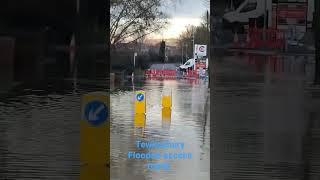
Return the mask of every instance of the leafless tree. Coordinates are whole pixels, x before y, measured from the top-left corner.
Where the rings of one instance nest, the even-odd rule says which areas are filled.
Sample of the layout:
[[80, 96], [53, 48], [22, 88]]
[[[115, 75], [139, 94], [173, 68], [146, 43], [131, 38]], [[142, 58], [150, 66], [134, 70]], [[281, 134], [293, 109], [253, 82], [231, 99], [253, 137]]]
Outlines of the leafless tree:
[[168, 23], [167, 18], [169, 17], [162, 11], [161, 7], [168, 4], [170, 2], [174, 2], [174, 0], [112, 0], [110, 6], [111, 4], [110, 15], [110, 44], [114, 45], [121, 42], [133, 42], [144, 37], [149, 34], [153, 33], [158, 32], [165, 27]]
[[210, 8], [210, 0], [202, 0], [203, 2], [203, 6], [207, 8]]
[[181, 33], [178, 39], [179, 41], [180, 48], [186, 48], [187, 46], [187, 51], [189, 56], [192, 56], [192, 50], [193, 46], [192, 39], [194, 33], [194, 38], [195, 44], [206, 44], [208, 45], [210, 40], [209, 37], [210, 37], [209, 34], [208, 27], [211, 26], [206, 24], [210, 22], [207, 19], [207, 15], [205, 12], [201, 18], [201, 24], [197, 26], [188, 25], [185, 30]]

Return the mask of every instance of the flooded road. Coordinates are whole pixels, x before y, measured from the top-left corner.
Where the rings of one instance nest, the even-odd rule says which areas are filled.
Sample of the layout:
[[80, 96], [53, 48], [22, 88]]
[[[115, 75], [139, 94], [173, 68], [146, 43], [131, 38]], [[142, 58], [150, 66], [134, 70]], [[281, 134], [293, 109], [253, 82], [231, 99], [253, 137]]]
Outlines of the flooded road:
[[51, 180], [64, 179], [68, 180], [75, 179], [79, 179], [80, 169], [79, 149], [80, 145], [80, 99], [83, 94], [93, 91], [107, 91], [107, 85], [105, 80], [92, 83], [81, 83], [75, 84], [71, 81], [61, 80], [57, 80], [52, 82], [40, 83], [36, 86], [26, 85], [20, 85], [6, 93], [1, 93], [0, 112], [0, 179], [6, 180], [45, 179], [53, 179]]
[[[314, 58], [309, 56], [258, 56], [229, 54], [215, 57], [211, 90], [214, 94], [208, 95], [207, 81], [169, 80], [162, 81], [148, 80], [135, 84], [125, 83], [111, 91], [111, 179], [157, 179], [161, 180], [182, 179], [209, 179], [209, 169], [213, 172], [211, 179], [219, 180], [230, 179], [284, 179], [309, 180], [320, 179], [320, 87], [313, 85], [314, 73]], [[79, 142], [80, 96], [88, 92], [108, 90], [105, 81], [73, 84], [73, 81], [56, 81], [35, 86], [20, 86], [7, 92], [1, 92], [0, 111], [0, 179], [78, 179], [80, 171], [79, 156]], [[167, 162], [171, 165], [171, 171], [148, 171], [144, 166], [151, 161], [139, 159], [128, 159], [128, 151], [145, 152], [164, 152], [165, 150], [136, 149], [136, 140], [153, 141], [151, 140], [181, 142], [185, 144], [183, 152], [192, 153], [192, 159], [178, 160], [152, 160], [156, 163]], [[134, 90], [146, 90], [147, 105], [146, 124], [142, 126], [134, 123]], [[172, 91], [173, 106], [170, 120], [162, 118], [161, 98], [162, 92]], [[210, 150], [210, 138], [213, 142]]]
[[260, 179], [320, 179], [320, 137], [320, 88], [313, 85], [314, 71], [314, 58], [309, 56], [273, 56], [228, 54], [215, 57], [214, 66], [214, 80], [212, 85], [211, 112], [213, 129], [211, 133], [212, 141], [211, 157], [213, 177], [214, 180], [237, 179], [255, 180]]
[[[145, 179], [166, 180], [182, 179], [187, 180], [204, 179], [202, 180], [210, 179], [210, 116], [209, 109], [210, 97], [208, 88], [208, 83], [203, 80], [147, 80], [139, 84], [125, 84], [111, 92], [112, 123], [111, 130], [111, 179], [116, 180], [122, 180], [126, 179], [139, 180]], [[178, 153], [184, 152], [193, 154], [191, 159], [154, 159], [150, 160], [142, 159], [128, 159], [128, 151], [149, 152], [169, 152]], [[142, 90], [146, 91], [147, 109], [145, 125], [135, 125], [134, 120], [134, 99], [135, 97], [134, 90]], [[185, 146], [183, 150], [149, 149], [138, 149], [135, 144], [137, 140], [146, 141], [160, 141], [183, 142]], [[172, 104], [171, 119], [162, 119], [162, 113], [161, 100], [162, 94], [172, 91]], [[147, 169], [146, 164], [152, 162], [154, 163], [165, 162], [169, 163], [171, 167], [169, 170], [164, 170], [156, 171]]]

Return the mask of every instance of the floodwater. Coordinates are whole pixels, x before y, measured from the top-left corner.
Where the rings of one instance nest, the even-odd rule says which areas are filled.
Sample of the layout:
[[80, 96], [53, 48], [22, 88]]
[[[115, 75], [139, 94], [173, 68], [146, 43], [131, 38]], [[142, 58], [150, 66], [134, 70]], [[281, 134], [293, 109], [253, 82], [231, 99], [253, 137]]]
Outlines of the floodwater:
[[25, 84], [17, 86], [8, 92], [1, 92], [0, 109], [0, 179], [8, 180], [43, 179], [53, 179], [51, 180], [64, 179], [68, 180], [75, 179], [79, 179], [80, 171], [80, 157], [79, 153], [80, 141], [80, 99], [82, 94], [94, 91], [108, 91], [107, 87], [106, 80], [92, 82], [76, 83], [73, 81], [59, 79], [48, 82], [35, 84]]
[[[137, 180], [177, 180], [175, 179], [192, 180], [199, 179], [203, 180], [210, 179], [210, 112], [209, 114], [210, 98], [208, 84], [206, 80], [148, 80], [144, 81], [139, 81], [139, 84], [125, 84], [111, 91], [111, 103], [112, 113], [111, 138], [111, 179], [116, 180], [122, 180], [126, 179]], [[191, 159], [128, 159], [128, 151], [136, 152], [185, 153], [192, 153]], [[134, 103], [136, 90], [144, 90], [146, 93], [147, 107], [145, 125], [136, 125], [134, 119]], [[157, 141], [163, 142], [167, 141], [184, 143], [184, 149], [141, 149], [136, 146], [137, 140], [150, 142]], [[172, 91], [172, 105], [171, 118], [162, 118], [162, 114], [161, 99], [162, 95], [170, 95]], [[158, 170], [156, 169], [148, 169], [145, 165], [149, 163], [168, 163], [171, 168]]]
[[215, 57], [213, 67], [213, 76], [211, 105], [212, 128], [211, 135], [212, 139], [211, 158], [212, 179], [218, 180], [233, 179], [244, 179], [248, 180], [269, 179], [309, 180], [320, 179], [320, 87], [313, 85], [314, 73], [314, 56], [268, 56], [244, 54], [225, 54]]
[[[314, 71], [314, 56], [259, 56], [230, 54], [230, 55], [215, 55], [213, 63], [213, 75], [210, 99], [206, 81], [169, 80], [162, 81], [148, 80], [133, 85], [124, 83], [111, 91], [111, 179], [118, 180], [133, 179], [191, 179], [209, 179], [209, 170], [211, 170], [211, 179], [217, 180], [234, 179], [250, 180], [267, 179], [314, 180], [320, 179], [320, 87], [313, 85]], [[20, 85], [9, 91], [1, 89], [0, 108], [0, 179], [16, 180], [23, 179], [79, 179], [80, 168], [79, 155], [79, 140], [80, 98], [83, 93], [94, 91], [107, 91], [106, 81], [75, 84], [71, 81], [58, 80], [36, 85]], [[147, 170], [145, 166], [149, 161], [138, 159], [127, 159], [128, 151], [148, 152], [148, 149], [137, 149], [135, 145], [136, 140], [152, 140], [181, 142], [185, 144], [184, 152], [192, 153], [192, 159], [178, 160], [155, 160], [156, 163], [167, 162], [171, 165], [172, 170], [153, 171]], [[134, 126], [134, 90], [146, 90], [147, 104], [146, 126]], [[161, 93], [172, 89], [172, 105], [171, 120], [162, 120]]]

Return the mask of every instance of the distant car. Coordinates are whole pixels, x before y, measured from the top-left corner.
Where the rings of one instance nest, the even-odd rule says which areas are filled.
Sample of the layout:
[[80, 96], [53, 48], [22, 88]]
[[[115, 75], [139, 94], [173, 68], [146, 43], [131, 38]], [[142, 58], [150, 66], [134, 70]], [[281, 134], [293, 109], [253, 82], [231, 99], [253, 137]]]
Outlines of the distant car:
[[194, 65], [194, 59], [190, 59], [184, 64], [179, 66], [179, 70], [182, 71], [187, 71], [188, 69], [192, 69]]

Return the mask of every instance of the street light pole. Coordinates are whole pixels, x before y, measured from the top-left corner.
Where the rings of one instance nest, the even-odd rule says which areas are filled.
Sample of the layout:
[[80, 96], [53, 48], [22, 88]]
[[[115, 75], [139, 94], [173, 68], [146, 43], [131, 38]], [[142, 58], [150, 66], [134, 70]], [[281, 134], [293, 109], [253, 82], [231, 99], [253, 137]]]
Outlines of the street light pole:
[[181, 47], [182, 51], [181, 58], [181, 62], [183, 65], [183, 54], [184, 44], [182, 42]]
[[136, 60], [137, 52], [134, 53], [134, 57], [133, 61], [134, 65], [132, 75], [132, 80], [134, 77], [135, 68]]
[[188, 53], [187, 55], [188, 51], [188, 44], [186, 44], [186, 49], [185, 53], [186, 55], [186, 59], [188, 57]]
[[82, 26], [81, 27], [80, 12], [80, 0], [77, 0], [76, 3], [76, 19], [76, 25], [77, 27], [75, 31], [74, 32], [74, 38], [75, 54], [74, 61], [72, 65], [72, 72], [75, 80], [77, 76], [77, 73], [80, 61], [80, 47], [80, 33]]
[[267, 0], [264, 0], [264, 20], [263, 35], [263, 40], [266, 40], [266, 36], [267, 22]]
[[193, 52], [192, 51], [193, 54], [193, 62], [194, 62], [193, 66], [193, 70], [195, 70], [195, 51], [194, 38], [194, 27], [192, 27], [193, 38], [192, 36], [193, 40], [192, 38], [193, 46], [192, 48]]
[[207, 9], [207, 33], [208, 39], [207, 44], [208, 42], [207, 46], [208, 46], [207, 50], [208, 48], [207, 53], [207, 60], [209, 60], [205, 62], [208, 64], [206, 64], [208, 76], [209, 77], [208, 81], [208, 85], [210, 88], [210, 78], [211, 80], [210, 75], [210, 70], [209, 65], [210, 55], [211, 49], [209, 48], [211, 48], [210, 44], [211, 46], [210, 41], [210, 36], [209, 21], [209, 12]]
[[135, 57], [136, 57], [134, 53], [134, 70], [135, 68]]
[[77, 5], [76, 9], [77, 7], [77, 13], [79, 13], [80, 9], [80, 0], [77, 0], [77, 4], [75, 5]]
[[316, 60], [315, 69], [315, 80], [314, 78], [315, 84], [320, 84], [320, 37], [319, 33], [320, 27], [320, 21], [319, 23], [320, 17], [320, 2], [319, 0], [315, 0], [314, 2], [315, 10], [315, 16], [313, 20], [314, 21], [314, 25], [313, 29], [315, 38], [315, 56]]

